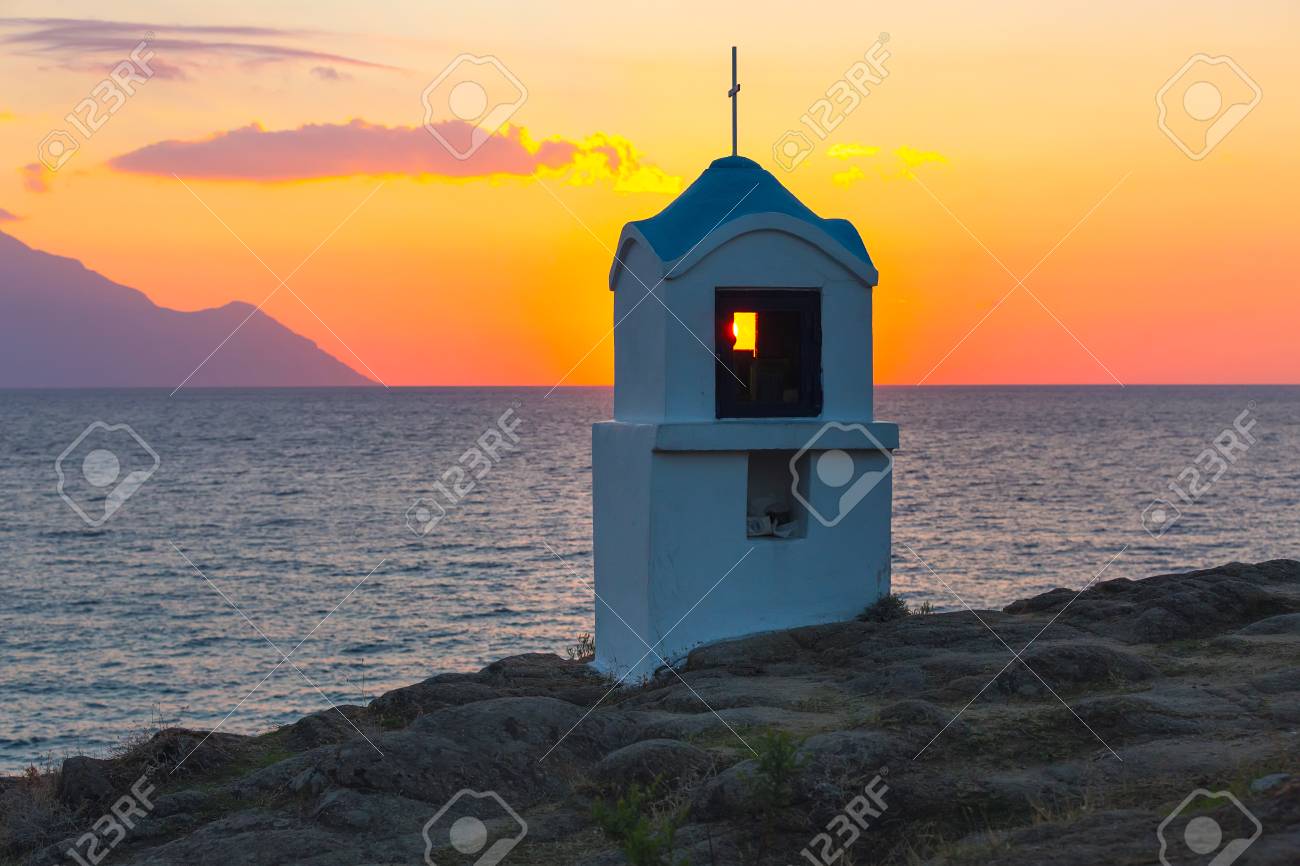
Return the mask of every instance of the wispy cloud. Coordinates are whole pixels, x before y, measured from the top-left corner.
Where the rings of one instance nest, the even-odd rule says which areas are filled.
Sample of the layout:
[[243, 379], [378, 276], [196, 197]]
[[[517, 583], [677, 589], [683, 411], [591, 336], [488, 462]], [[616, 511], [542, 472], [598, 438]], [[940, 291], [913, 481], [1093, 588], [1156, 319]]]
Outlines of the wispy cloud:
[[[269, 130], [257, 124], [218, 133], [203, 140], [157, 142], [111, 159], [109, 165], [118, 171], [149, 175], [232, 181], [279, 182], [367, 175], [465, 179], [506, 175], [563, 174], [569, 183], [584, 184], [610, 180], [619, 191], [676, 191], [681, 180], [645, 163], [630, 143], [620, 137], [601, 134], [577, 141], [558, 137], [535, 141], [523, 127], [506, 127], [486, 140], [470, 160], [457, 160], [422, 127], [387, 127], [356, 119], [346, 124], [310, 124], [295, 129]], [[438, 125], [448, 140], [466, 139], [473, 127], [455, 119]]]
[[909, 168], [929, 163], [948, 163], [947, 157], [935, 151], [925, 151], [907, 146], [902, 146], [894, 150], [895, 155]]
[[24, 188], [33, 193], [44, 193], [49, 191], [49, 179], [52, 174], [39, 161], [24, 165], [19, 171], [23, 177]]
[[836, 185], [847, 188], [869, 176], [863, 165], [871, 166], [873, 175], [883, 179], [892, 179], [910, 176], [914, 168], [929, 163], [948, 163], [947, 157], [935, 151], [922, 150], [905, 145], [898, 147], [889, 152], [895, 158], [892, 164], [882, 165], [873, 159], [882, 153], [882, 147], [853, 143], [844, 143], [831, 146], [827, 151], [828, 157], [851, 163], [847, 168], [832, 175], [832, 180]]
[[170, 59], [174, 69], [188, 61], [234, 61], [251, 65], [299, 61], [322, 65], [391, 70], [396, 67], [344, 55], [286, 44], [286, 40], [305, 40], [323, 35], [311, 31], [261, 27], [205, 25], [172, 25], [92, 19], [0, 17], [0, 30], [8, 34], [0, 37], [0, 44], [15, 52], [50, 58], [63, 67], [76, 69], [85, 68], [88, 58], [113, 58], [125, 56], [146, 37], [153, 51]]
[[334, 82], [344, 80], [351, 77], [331, 66], [316, 66], [311, 69], [312, 75], [322, 80]]
[[874, 156], [880, 152], [881, 147], [852, 143], [837, 143], [830, 146], [827, 152], [828, 157], [839, 159], [847, 159]]
[[4, 208], [0, 208], [0, 222], [10, 222], [22, 220], [22, 217], [18, 216]]
[[848, 169], [832, 174], [832, 182], [837, 185], [846, 188], [867, 177], [862, 169], [856, 165], [852, 165]]

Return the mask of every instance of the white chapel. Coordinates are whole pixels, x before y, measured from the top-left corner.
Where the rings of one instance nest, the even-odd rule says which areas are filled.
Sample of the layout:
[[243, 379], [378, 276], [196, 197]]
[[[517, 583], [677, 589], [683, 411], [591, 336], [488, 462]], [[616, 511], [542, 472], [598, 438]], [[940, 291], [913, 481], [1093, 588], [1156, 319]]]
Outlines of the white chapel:
[[819, 218], [755, 161], [735, 155], [717, 160], [658, 215], [624, 226], [608, 280], [614, 295], [615, 378], [613, 419], [593, 426], [593, 476], [596, 666], [619, 677], [643, 678], [702, 644], [735, 636], [851, 618], [890, 590], [892, 453], [898, 444], [898, 426], [873, 420], [872, 295], [879, 275], [856, 228], [846, 220]]

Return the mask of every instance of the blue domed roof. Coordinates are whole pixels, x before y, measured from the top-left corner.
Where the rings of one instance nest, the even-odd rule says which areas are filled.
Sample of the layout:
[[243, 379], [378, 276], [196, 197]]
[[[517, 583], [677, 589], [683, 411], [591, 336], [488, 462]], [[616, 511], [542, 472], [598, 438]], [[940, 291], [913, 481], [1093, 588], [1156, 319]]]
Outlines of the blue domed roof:
[[717, 227], [747, 215], [773, 213], [783, 214], [803, 221], [823, 231], [845, 248], [847, 252], [874, 270], [874, 265], [856, 228], [847, 220], [822, 218], [805, 206], [770, 173], [753, 160], [737, 155], [717, 159], [675, 200], [654, 217], [629, 223], [629, 227], [636, 227], [662, 261], [673, 261], [689, 252]]

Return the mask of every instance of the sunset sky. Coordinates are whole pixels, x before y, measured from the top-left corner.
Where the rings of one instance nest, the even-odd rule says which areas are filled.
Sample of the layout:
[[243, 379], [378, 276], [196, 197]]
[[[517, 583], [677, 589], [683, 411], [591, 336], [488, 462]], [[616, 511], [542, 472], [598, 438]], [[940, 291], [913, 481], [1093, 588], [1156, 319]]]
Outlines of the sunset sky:
[[[191, 310], [242, 300], [257, 304], [350, 365], [388, 384], [608, 384], [612, 377], [612, 301], [605, 278], [622, 223], [654, 214], [730, 145], [729, 46], [740, 46], [740, 152], [761, 162], [815, 211], [855, 223], [882, 274], [875, 296], [876, 373], [879, 384], [1298, 382], [1300, 130], [1300, 7], [1292, 0], [1249, 2], [740, 3], [558, 4], [410, 0], [377, 4], [229, 0], [222, 4], [32, 2], [10, 0], [0, 12], [0, 71], [7, 82], [0, 105], [0, 229], [39, 249], [69, 256], [169, 307]], [[455, 160], [424, 127], [423, 91], [461, 53], [496, 56], [528, 93], [509, 123], [468, 160]], [[1190, 159], [1157, 124], [1157, 92], [1196, 54], [1231, 57], [1263, 95], [1204, 159]], [[76, 132], [65, 118], [148, 35], [153, 74], [94, 132], [56, 172], [41, 166], [37, 149], [52, 129]], [[821, 141], [801, 119], [886, 33], [887, 76]], [[773, 145], [788, 130], [802, 131], [817, 146], [792, 172], [774, 162]], [[447, 95], [461, 68], [433, 95], [435, 124], [458, 131]], [[1251, 87], [1238, 77], [1224, 79], [1229, 101], [1250, 99]], [[1205, 106], [1191, 97], [1171, 104], [1174, 116]], [[1171, 117], [1183, 134], [1196, 123]]]

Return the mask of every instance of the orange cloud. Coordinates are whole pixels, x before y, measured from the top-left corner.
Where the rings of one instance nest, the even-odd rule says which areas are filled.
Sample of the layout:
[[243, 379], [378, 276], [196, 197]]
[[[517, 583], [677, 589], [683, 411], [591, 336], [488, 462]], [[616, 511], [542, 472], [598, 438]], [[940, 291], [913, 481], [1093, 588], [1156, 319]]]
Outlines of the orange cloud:
[[[909, 177], [913, 168], [929, 163], [948, 163], [947, 157], [935, 151], [925, 151], [904, 145], [889, 152], [897, 159], [896, 168], [884, 168], [877, 166], [875, 174], [882, 179]], [[850, 143], [832, 145], [827, 152], [827, 156], [834, 159], [843, 160], [869, 159], [880, 154], [881, 147]], [[833, 174], [832, 182], [839, 186], [847, 188], [867, 177], [867, 173], [857, 164], [851, 164], [847, 169]]]
[[[571, 183], [581, 184], [610, 179], [620, 191], [659, 190], [681, 181], [643, 163], [639, 153], [623, 138], [600, 134], [579, 142], [558, 137], [536, 141], [521, 127], [506, 127], [489, 137], [469, 159], [458, 159], [423, 127], [387, 127], [356, 119], [346, 124], [310, 124], [294, 129], [271, 131], [256, 123], [196, 141], [169, 140], [149, 145], [111, 159], [109, 165], [118, 171], [148, 175], [262, 182], [280, 182], [365, 175], [427, 177], [462, 179], [505, 175], [530, 176], [540, 172], [567, 174]], [[463, 121], [449, 120], [436, 125], [448, 141], [468, 140], [475, 127]]]
[[587, 185], [602, 181], [612, 181], [616, 192], [651, 192], [674, 194], [682, 189], [682, 177], [668, 174], [656, 166], [644, 162], [642, 155], [627, 139], [614, 135], [596, 134], [578, 143], [571, 167], [566, 169], [567, 182], [573, 185]]

